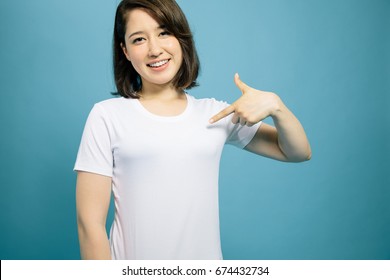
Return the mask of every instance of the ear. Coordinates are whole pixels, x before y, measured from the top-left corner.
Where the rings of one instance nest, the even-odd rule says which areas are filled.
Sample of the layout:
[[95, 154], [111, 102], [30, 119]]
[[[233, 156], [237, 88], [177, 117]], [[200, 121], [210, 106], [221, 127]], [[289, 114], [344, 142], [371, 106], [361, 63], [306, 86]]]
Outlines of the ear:
[[126, 46], [122, 43], [120, 43], [120, 45], [122, 49], [124, 54], [129, 61], [130, 61], [130, 58], [128, 53], [127, 50]]

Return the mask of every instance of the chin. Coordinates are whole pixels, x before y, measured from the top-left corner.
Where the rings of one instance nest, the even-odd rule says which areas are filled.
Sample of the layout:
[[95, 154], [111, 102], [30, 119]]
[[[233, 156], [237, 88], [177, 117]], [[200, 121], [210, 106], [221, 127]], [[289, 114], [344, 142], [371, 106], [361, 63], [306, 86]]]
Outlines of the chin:
[[167, 85], [171, 83], [174, 77], [167, 77], [169, 78], [153, 79], [146, 79], [146, 83], [148, 83], [154, 85], [162, 86]]

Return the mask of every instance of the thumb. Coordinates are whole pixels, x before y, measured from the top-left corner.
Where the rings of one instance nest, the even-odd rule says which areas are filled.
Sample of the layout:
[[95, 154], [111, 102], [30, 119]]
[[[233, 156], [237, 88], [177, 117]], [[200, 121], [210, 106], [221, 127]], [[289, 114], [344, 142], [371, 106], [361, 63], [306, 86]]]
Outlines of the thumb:
[[247, 85], [243, 82], [241, 80], [238, 73], [236, 73], [234, 77], [234, 81], [236, 85], [242, 93], [243, 94], [245, 94], [245, 91], [250, 87]]

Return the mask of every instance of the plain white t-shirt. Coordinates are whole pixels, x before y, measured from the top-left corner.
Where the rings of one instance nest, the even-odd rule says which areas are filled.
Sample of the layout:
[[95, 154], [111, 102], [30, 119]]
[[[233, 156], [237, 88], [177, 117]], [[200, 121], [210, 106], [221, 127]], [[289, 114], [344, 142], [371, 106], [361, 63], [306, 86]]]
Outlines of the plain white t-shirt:
[[169, 117], [158, 116], [145, 109], [138, 99], [114, 98], [97, 103], [91, 111], [85, 126], [74, 170], [90, 172], [112, 177], [112, 188], [115, 204], [115, 216], [110, 232], [110, 240], [112, 259], [222, 259], [219, 224], [218, 187], [219, 165], [224, 144], [232, 144], [241, 148], [245, 147], [253, 137], [261, 123], [250, 127], [232, 124], [231, 115], [211, 125], [208, 120], [214, 115], [229, 105], [214, 99], [197, 99], [187, 94], [187, 107], [180, 115]]

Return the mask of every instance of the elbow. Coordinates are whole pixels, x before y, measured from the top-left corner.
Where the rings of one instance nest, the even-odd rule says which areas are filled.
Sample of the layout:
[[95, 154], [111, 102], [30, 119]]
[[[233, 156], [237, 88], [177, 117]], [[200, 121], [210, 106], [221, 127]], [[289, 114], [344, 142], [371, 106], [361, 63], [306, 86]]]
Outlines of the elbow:
[[306, 152], [306, 157], [305, 161], [309, 161], [312, 157], [312, 151], [310, 145], [311, 144], [308, 144], [307, 153]]
[[293, 162], [298, 163], [307, 161], [311, 160], [312, 154], [311, 149], [308, 150], [308, 151], [297, 154], [288, 158], [289, 163], [290, 162]]
[[303, 162], [311, 160], [312, 154], [310, 147], [307, 152], [302, 154], [301, 158], [300, 159], [298, 162]]
[[300, 161], [303, 162], [311, 160], [312, 155], [311, 152], [309, 153], [304, 157], [302, 157], [304, 158]]
[[310, 149], [310, 152], [309, 152], [307, 157], [306, 160], [307, 161], [311, 160], [312, 156], [312, 153]]
[[290, 162], [294, 162], [296, 163], [308, 161], [311, 159], [312, 155], [311, 147], [309, 143], [307, 141], [306, 143], [294, 146], [288, 146], [284, 148], [283, 146], [279, 144], [279, 148], [284, 157], [284, 161]]
[[309, 161], [311, 159], [312, 155], [312, 153], [310, 145], [308, 145], [308, 146], [305, 153], [304, 154], [304, 160], [302, 161]]
[[306, 148], [301, 151], [299, 159], [298, 163], [299, 162], [303, 162], [311, 160], [312, 154], [311, 147], [309, 143], [307, 143]]

